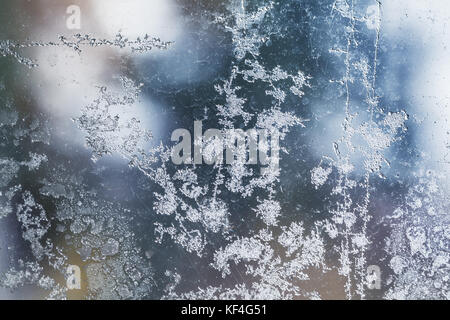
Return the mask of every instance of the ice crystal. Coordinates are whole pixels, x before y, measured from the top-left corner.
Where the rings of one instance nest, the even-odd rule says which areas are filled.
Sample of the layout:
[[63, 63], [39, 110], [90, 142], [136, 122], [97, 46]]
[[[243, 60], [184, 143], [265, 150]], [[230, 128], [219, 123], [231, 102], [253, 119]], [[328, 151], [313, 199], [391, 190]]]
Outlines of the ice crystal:
[[82, 53], [84, 47], [115, 47], [120, 49], [127, 48], [131, 49], [132, 52], [140, 53], [152, 50], [153, 48], [162, 49], [167, 49], [172, 42], [165, 42], [158, 38], [151, 37], [148, 35], [134, 39], [129, 39], [120, 33], [119, 33], [112, 39], [98, 39], [88, 34], [84, 35], [80, 34], [73, 35], [72, 39], [69, 39], [64, 36], [59, 36], [58, 41], [42, 42], [16, 43], [9, 40], [0, 41], [0, 55], [4, 57], [12, 57], [18, 62], [30, 68], [34, 68], [38, 66], [36, 62], [19, 54], [17, 50], [40, 47], [66, 47], [71, 49], [80, 54]]

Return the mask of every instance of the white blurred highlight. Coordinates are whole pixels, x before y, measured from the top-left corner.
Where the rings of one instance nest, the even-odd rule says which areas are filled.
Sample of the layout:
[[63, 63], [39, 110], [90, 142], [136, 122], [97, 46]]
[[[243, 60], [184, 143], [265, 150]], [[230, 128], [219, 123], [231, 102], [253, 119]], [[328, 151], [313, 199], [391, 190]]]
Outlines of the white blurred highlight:
[[450, 1], [444, 0], [396, 0], [396, 1], [383, 1], [383, 36], [391, 41], [397, 41], [399, 46], [407, 44], [412, 51], [413, 57], [408, 61], [412, 75], [406, 82], [406, 93], [413, 105], [412, 115], [416, 114], [421, 120], [420, 130], [416, 138], [419, 149], [426, 151], [430, 157], [428, 165], [449, 172], [450, 168], [450, 54]]
[[[103, 48], [99, 47], [95, 48], [85, 47], [80, 55], [70, 48], [60, 46], [36, 48], [33, 56], [40, 65], [29, 73], [28, 84], [37, 100], [38, 106], [55, 120], [52, 125], [57, 142], [68, 143], [84, 144], [84, 136], [70, 119], [79, 115], [82, 107], [89, 104], [99, 96], [99, 86], [107, 86], [109, 91], [119, 92], [123, 89], [118, 86], [118, 81], [111, 81], [114, 77], [122, 74], [123, 70], [117, 62], [131, 52], [126, 49], [121, 50], [114, 47]], [[173, 41], [180, 34], [176, 10], [170, 0], [131, 0], [127, 1], [111, 0], [95, 0], [81, 7], [83, 29], [74, 31], [65, 29], [65, 25], [57, 18], [53, 23], [38, 26], [30, 37], [34, 39], [41, 39], [40, 35], [54, 35], [51, 40], [56, 41], [58, 36], [63, 34], [70, 38], [69, 34], [78, 33], [88, 33], [100, 38], [113, 39], [120, 31], [124, 37], [133, 38], [142, 37], [146, 34]], [[152, 115], [157, 108], [151, 101], [141, 95], [141, 101], [118, 113], [121, 117], [139, 119], [144, 127], [156, 135], [163, 124]], [[160, 50], [155, 49], [147, 54], [156, 54]]]
[[101, 27], [109, 36], [114, 36], [119, 30], [130, 37], [136, 37], [141, 36], [146, 33], [152, 36], [159, 37], [164, 40], [176, 41], [181, 32], [181, 27], [177, 22], [179, 20], [176, 8], [172, 0], [97, 0], [92, 2], [96, 20], [100, 22]]

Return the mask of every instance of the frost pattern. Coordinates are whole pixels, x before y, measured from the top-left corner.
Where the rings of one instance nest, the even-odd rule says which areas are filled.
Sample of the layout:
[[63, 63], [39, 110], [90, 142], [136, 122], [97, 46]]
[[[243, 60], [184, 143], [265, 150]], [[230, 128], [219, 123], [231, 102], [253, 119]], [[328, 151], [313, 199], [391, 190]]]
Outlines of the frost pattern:
[[118, 32], [114, 39], [98, 39], [88, 34], [84, 35], [79, 34], [75, 34], [72, 39], [68, 39], [64, 36], [59, 37], [58, 41], [52, 42], [41, 42], [19, 43], [15, 43], [9, 40], [0, 41], [0, 55], [4, 57], [12, 57], [18, 62], [30, 68], [34, 68], [38, 66], [36, 62], [19, 54], [16, 50], [39, 47], [66, 47], [71, 49], [80, 54], [82, 53], [82, 47], [104, 47], [129, 48], [133, 52], [140, 53], [152, 50], [153, 48], [162, 49], [167, 49], [171, 42], [165, 42], [158, 38], [153, 38], [146, 34], [141, 38], [129, 39]]
[[[225, 74], [204, 86], [213, 95], [201, 116], [193, 111], [193, 119], [217, 124], [220, 131], [256, 128], [267, 133], [279, 132], [280, 144], [275, 151], [288, 161], [295, 178], [283, 176], [285, 168], [273, 164], [249, 166], [245, 160], [245, 150], [237, 150], [239, 155], [232, 164], [216, 163], [208, 167], [189, 164], [177, 166], [171, 162], [173, 143], [155, 141], [152, 134], [132, 112], [148, 88], [144, 80], [134, 75], [118, 75], [115, 80], [120, 86], [99, 86], [97, 98], [80, 108], [80, 115], [71, 119], [83, 136], [91, 158], [85, 170], [56, 160], [64, 157], [50, 149], [51, 134], [46, 120], [35, 114], [26, 119], [9, 99], [0, 113], [0, 128], [4, 134], [1, 148], [15, 151], [0, 156], [0, 222], [10, 220], [18, 226], [30, 252], [29, 258], [12, 261], [9, 269], [0, 275], [0, 285], [12, 289], [32, 284], [47, 291], [48, 299], [65, 299], [69, 294], [64, 284], [48, 275], [48, 268], [67, 278], [66, 267], [75, 260], [82, 265], [88, 283], [83, 296], [92, 299], [138, 299], [152, 297], [167, 299], [319, 299], [338, 296], [353, 299], [373, 298], [367, 266], [374, 264], [382, 266], [384, 290], [377, 297], [389, 299], [449, 299], [449, 206], [445, 174], [423, 167], [406, 178], [392, 175], [398, 155], [394, 151], [408, 143], [410, 118], [406, 106], [398, 106], [384, 96], [379, 79], [382, 47], [382, 2], [375, 1], [337, 0], [318, 8], [306, 1], [304, 15], [309, 21], [311, 37], [321, 30], [331, 28], [319, 36], [323, 43], [292, 49], [295, 57], [312, 55], [312, 67], [296, 58], [288, 63], [273, 56], [283, 55], [283, 47], [270, 54], [273, 43], [290, 44], [281, 27], [280, 15], [287, 18], [295, 6], [265, 1], [231, 1], [207, 23], [230, 41], [230, 59], [225, 64]], [[36, 62], [19, 54], [20, 50], [38, 47], [69, 47], [82, 56], [84, 47], [111, 47], [143, 53], [153, 49], [169, 49], [172, 43], [147, 36], [131, 40], [120, 33], [112, 40], [77, 34], [71, 39], [61, 36], [58, 42], [19, 42], [0, 40], [0, 55], [32, 68], [39, 67]], [[170, 266], [161, 272], [152, 266], [153, 252], [142, 247], [141, 223], [146, 225], [145, 234], [157, 248], [171, 248], [206, 276], [193, 284], [187, 271]], [[117, 193], [112, 200], [103, 194], [109, 191], [102, 180], [109, 164], [105, 159], [124, 158], [130, 167], [124, 176], [131, 175], [145, 191], [144, 196], [130, 186], [131, 196]], [[322, 149], [307, 140], [325, 116], [317, 109], [322, 102], [339, 114], [338, 128]], [[199, 139], [193, 142], [211, 161], [217, 144]], [[321, 288], [317, 282], [328, 277], [335, 279], [338, 293]], [[297, 153], [302, 148], [321, 150], [304, 161]], [[44, 176], [31, 183], [22, 177]], [[143, 203], [139, 210], [128, 204], [134, 201]], [[311, 205], [309, 197], [320, 197], [318, 204]], [[400, 189], [387, 196], [383, 190]], [[396, 202], [387, 200], [394, 193]], [[32, 145], [29, 152], [19, 152]], [[374, 248], [383, 253], [372, 254]]]

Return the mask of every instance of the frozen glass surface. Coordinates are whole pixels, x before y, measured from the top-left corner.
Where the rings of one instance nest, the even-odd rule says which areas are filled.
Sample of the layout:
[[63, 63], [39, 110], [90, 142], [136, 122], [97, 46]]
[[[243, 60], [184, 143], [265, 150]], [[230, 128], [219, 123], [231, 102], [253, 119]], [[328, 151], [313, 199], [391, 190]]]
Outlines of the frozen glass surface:
[[450, 59], [450, 3], [445, 0], [286, 0], [280, 1], [248, 0], [78, 0], [5, 0], [0, 4], [0, 293], [0, 299], [41, 299], [449, 299], [450, 189]]

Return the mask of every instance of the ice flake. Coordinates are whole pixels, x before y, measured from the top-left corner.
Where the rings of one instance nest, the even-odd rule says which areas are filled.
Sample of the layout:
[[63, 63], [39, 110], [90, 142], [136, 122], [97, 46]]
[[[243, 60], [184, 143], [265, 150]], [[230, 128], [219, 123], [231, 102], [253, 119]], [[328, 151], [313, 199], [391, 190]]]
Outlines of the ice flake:
[[280, 204], [276, 201], [272, 200], [263, 200], [257, 207], [256, 212], [257, 216], [261, 216], [262, 220], [268, 225], [277, 225], [278, 223], [278, 218], [280, 215], [281, 208]]
[[311, 171], [311, 182], [315, 187], [317, 189], [321, 186], [327, 181], [328, 177], [332, 171], [332, 169], [330, 168], [323, 168], [320, 166], [313, 168]]

